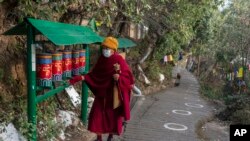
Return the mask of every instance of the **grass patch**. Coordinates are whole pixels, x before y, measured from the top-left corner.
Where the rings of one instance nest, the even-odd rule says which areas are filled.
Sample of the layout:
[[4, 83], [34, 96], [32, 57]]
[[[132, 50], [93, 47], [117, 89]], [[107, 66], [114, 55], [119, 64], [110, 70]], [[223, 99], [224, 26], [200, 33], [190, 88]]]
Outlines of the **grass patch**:
[[170, 79], [172, 75], [172, 66], [170, 65], [163, 65], [159, 63], [160, 62], [153, 60], [155, 61], [150, 61], [146, 62], [146, 66], [148, 66], [145, 70], [145, 74], [147, 75], [150, 80], [157, 81], [159, 80], [159, 75], [160, 73], [164, 75], [165, 77], [165, 79]]
[[230, 121], [236, 124], [250, 124], [250, 99], [249, 95], [244, 94], [242, 95], [230, 95], [226, 97], [225, 96], [224, 102], [225, 100], [226, 108], [222, 112], [217, 115], [221, 120]]
[[222, 89], [221, 86], [218, 85], [216, 86], [211, 85], [207, 83], [202, 82], [201, 85], [201, 94], [207, 98], [213, 100], [223, 100], [224, 94]]

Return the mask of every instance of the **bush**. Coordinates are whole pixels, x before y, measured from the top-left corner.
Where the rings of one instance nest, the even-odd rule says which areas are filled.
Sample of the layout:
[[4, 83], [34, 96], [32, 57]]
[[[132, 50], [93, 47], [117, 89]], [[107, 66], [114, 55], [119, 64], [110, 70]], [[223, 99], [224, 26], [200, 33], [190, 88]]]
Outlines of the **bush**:
[[147, 75], [150, 80], [155, 80], [156, 82], [159, 78], [159, 73], [162, 73], [166, 71], [164, 70], [162, 70], [160, 66], [159, 62], [158, 62], [154, 60], [152, 61], [150, 61], [146, 62], [146, 66], [148, 66], [145, 70], [145, 74]]
[[232, 114], [229, 119], [236, 124], [250, 124], [250, 111], [244, 108], [245, 109], [237, 110], [234, 112]]
[[228, 121], [232, 121], [233, 123], [240, 124], [250, 124], [250, 97], [247, 95], [233, 95], [225, 98], [225, 102], [226, 106], [225, 110], [224, 110], [220, 113], [217, 116], [222, 120]]
[[221, 88], [217, 85], [218, 86], [213, 86], [207, 83], [201, 83], [201, 94], [210, 99], [215, 100], [219, 100], [223, 98], [224, 94]]
[[173, 66], [169, 64], [164, 64], [164, 65], [159, 62], [160, 61], [152, 60], [154, 61], [150, 61], [146, 62], [145, 66], [147, 66], [147, 68], [145, 68], [145, 73], [146, 75], [150, 80], [158, 82], [159, 80], [159, 73], [163, 74], [165, 78], [164, 81], [171, 80], [172, 78], [172, 74]]

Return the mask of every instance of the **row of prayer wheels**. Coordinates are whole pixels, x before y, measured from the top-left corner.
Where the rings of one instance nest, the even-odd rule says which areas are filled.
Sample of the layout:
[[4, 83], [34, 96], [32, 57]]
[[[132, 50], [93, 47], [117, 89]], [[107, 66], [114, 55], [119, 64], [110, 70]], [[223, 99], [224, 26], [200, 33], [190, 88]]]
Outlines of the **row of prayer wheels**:
[[84, 73], [85, 69], [85, 50], [75, 50], [73, 51], [67, 51], [54, 53], [50, 54], [46, 53], [37, 54], [36, 58], [37, 60], [37, 80], [38, 86], [45, 87], [50, 87], [52, 86], [52, 82], [56, 82], [71, 78], [72, 76], [76, 76]]

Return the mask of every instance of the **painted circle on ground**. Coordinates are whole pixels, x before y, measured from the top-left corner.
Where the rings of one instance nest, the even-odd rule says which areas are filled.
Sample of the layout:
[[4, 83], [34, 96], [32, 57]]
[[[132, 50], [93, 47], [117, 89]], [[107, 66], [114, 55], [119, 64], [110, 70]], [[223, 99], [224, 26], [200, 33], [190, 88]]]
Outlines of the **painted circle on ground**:
[[176, 131], [183, 131], [188, 129], [188, 127], [187, 126], [175, 123], [165, 123], [164, 126], [167, 130], [168, 129]]
[[191, 115], [192, 113], [190, 111], [180, 110], [172, 110], [173, 113], [183, 115]]
[[185, 104], [186, 106], [191, 107], [199, 108], [203, 108], [204, 106], [200, 104], [186, 103]]

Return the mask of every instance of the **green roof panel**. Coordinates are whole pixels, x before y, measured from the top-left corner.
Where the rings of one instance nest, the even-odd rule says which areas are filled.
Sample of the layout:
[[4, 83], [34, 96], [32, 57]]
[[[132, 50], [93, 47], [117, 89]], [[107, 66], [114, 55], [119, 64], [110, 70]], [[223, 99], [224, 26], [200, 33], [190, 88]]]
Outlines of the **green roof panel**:
[[132, 40], [125, 38], [118, 38], [119, 45], [118, 48], [127, 48], [136, 46], [136, 42], [135, 44]]
[[56, 45], [63, 45], [84, 44], [89, 44], [98, 42], [102, 42], [103, 39], [90, 28], [89, 27], [76, 25], [63, 23], [49, 21], [45, 20], [41, 20], [29, 18], [26, 19], [28, 20], [20, 24], [5, 32], [4, 35], [26, 35], [27, 31], [27, 23], [33, 26], [36, 30], [36, 34], [42, 34], [45, 36], [52, 42]]
[[[119, 49], [124, 48], [128, 48], [136, 46], [136, 43], [135, 43], [131, 40], [127, 38], [117, 38], [119, 46], [118, 44], [118, 47]], [[98, 42], [98, 44], [102, 44], [100, 43], [103, 42], [105, 38], [106, 37], [102, 37], [101, 36], [102, 40], [101, 42]]]

